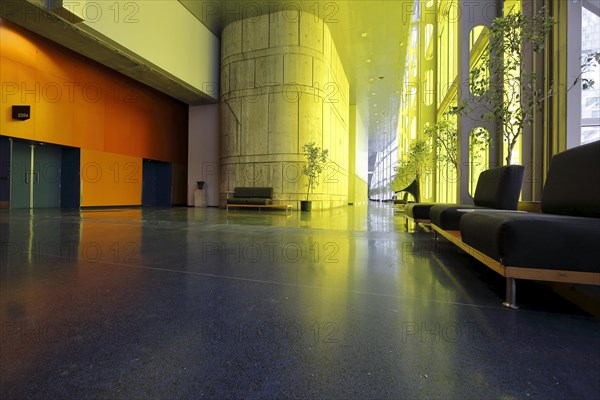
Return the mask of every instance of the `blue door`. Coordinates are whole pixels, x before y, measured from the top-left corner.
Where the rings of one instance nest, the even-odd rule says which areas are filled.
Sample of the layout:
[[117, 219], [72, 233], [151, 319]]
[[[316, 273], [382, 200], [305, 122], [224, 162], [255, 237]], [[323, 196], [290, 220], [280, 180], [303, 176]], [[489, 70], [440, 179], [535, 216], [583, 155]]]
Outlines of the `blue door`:
[[172, 167], [171, 163], [149, 160], [143, 160], [143, 177], [142, 200], [142, 206], [170, 207], [172, 204]]

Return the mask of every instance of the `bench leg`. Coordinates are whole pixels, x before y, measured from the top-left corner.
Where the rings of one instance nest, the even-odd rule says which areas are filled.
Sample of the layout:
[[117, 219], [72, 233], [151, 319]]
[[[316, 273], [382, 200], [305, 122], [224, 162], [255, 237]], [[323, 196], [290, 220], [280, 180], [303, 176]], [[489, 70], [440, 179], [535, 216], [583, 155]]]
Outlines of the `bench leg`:
[[513, 309], [518, 309], [518, 307], [516, 303], [516, 279], [514, 278], [506, 278], [506, 300], [507, 301], [503, 302], [503, 306]]

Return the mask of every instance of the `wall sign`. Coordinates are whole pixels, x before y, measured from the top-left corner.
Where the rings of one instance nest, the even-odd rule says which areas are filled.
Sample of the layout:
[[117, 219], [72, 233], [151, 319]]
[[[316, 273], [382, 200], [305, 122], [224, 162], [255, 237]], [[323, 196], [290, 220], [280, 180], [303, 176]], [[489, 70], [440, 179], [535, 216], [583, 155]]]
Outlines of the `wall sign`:
[[18, 120], [22, 120], [22, 121], [30, 119], [30, 106], [28, 105], [13, 105], [12, 108], [12, 118]]

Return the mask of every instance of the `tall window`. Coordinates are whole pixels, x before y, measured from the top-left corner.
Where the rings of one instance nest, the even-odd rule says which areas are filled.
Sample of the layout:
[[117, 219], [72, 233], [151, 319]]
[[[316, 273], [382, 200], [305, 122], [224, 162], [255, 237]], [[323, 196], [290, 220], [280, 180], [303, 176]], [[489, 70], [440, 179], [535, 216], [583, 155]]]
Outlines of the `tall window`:
[[[582, 90], [581, 107], [582, 112], [581, 127], [581, 144], [589, 143], [595, 141], [600, 140], [600, 68], [596, 67], [585, 74], [584, 77], [595, 81], [594, 89]], [[589, 7], [595, 7], [584, 1], [582, 3], [582, 30], [581, 35], [582, 55], [600, 51], [600, 42], [598, 39], [600, 36], [600, 16], [593, 11]]]
[[393, 195], [388, 186], [393, 178], [394, 172], [398, 162], [398, 140], [396, 136], [383, 150], [378, 152], [372, 177], [370, 187], [370, 198], [377, 200], [389, 200]]

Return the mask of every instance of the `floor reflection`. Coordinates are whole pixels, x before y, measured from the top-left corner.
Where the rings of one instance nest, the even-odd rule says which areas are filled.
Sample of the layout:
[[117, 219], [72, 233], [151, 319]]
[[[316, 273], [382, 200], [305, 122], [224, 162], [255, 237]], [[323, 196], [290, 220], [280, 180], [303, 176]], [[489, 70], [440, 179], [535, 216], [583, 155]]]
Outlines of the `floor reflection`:
[[[229, 212], [219, 209], [171, 208], [140, 209], [0, 211], [0, 324], [1, 330], [0, 398], [168, 397], [259, 398], [301, 397], [306, 398], [387, 398], [414, 397], [485, 398], [520, 397], [531, 381], [535, 384], [534, 397], [587, 397], [596, 391], [600, 362], [588, 356], [598, 349], [598, 320], [549, 308], [508, 311], [499, 306], [503, 281], [451, 246], [433, 247], [430, 232], [406, 232], [404, 220], [386, 202], [306, 213]], [[573, 383], [558, 387], [548, 384], [548, 376]], [[561, 368], [567, 354], [571, 365], [585, 364], [586, 368]], [[506, 366], [517, 372], [508, 379]], [[533, 353], [544, 362], [531, 363]], [[527, 365], [527, 373], [519, 373], [521, 365]]]

